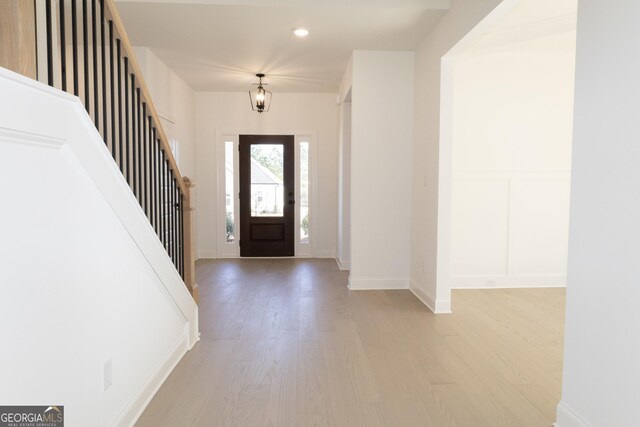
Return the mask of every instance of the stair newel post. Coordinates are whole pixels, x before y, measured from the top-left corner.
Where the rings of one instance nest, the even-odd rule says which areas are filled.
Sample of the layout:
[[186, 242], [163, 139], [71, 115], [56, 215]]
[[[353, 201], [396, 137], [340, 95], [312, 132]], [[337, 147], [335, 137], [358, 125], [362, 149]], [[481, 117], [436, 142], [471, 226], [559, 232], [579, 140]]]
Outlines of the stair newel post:
[[183, 181], [185, 185], [186, 189], [184, 196], [183, 211], [184, 241], [184, 277], [185, 283], [191, 294], [195, 302], [199, 303], [199, 293], [195, 275], [195, 261], [193, 244], [194, 242], [193, 235], [194, 231], [193, 222], [193, 212], [195, 208], [192, 204], [192, 189], [195, 185], [191, 179], [187, 177], [183, 177]]

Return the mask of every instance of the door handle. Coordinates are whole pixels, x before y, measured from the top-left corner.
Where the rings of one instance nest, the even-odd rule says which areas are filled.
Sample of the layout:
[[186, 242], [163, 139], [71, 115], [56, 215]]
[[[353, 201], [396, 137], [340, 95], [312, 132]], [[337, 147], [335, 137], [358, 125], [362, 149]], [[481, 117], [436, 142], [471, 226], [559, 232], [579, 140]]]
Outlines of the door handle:
[[289, 200], [289, 205], [292, 205], [296, 202], [294, 200]]

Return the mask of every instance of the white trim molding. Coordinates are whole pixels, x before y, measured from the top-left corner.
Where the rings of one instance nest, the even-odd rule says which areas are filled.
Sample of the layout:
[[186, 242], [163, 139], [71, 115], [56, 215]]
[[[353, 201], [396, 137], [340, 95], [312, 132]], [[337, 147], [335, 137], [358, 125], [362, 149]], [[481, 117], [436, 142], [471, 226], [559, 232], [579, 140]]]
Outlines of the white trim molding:
[[451, 289], [464, 289], [519, 288], [545, 288], [566, 287], [566, 275], [532, 275], [528, 276], [506, 275], [501, 276], [453, 276], [451, 279]]
[[[201, 251], [203, 252], [198, 252], [197, 255], [196, 260], [205, 259], [215, 259], [219, 258], [217, 253], [213, 251]], [[229, 256], [233, 258], [234, 258], [239, 256], [240, 255], [236, 256]]]
[[320, 258], [324, 259], [331, 258], [335, 258], [335, 251], [332, 250], [316, 249], [313, 251], [313, 255], [312, 258]]
[[350, 275], [348, 282], [348, 288], [351, 290], [388, 290], [409, 289], [409, 280], [406, 278], [367, 278], [363, 277], [355, 278]]
[[127, 405], [117, 418], [112, 425], [134, 425], [146, 408], [157, 392], [188, 350], [187, 345], [189, 331], [185, 328], [185, 333], [178, 341], [171, 351], [167, 355], [164, 360], [158, 367], [153, 375], [147, 381], [137, 394]]
[[410, 283], [410, 289], [413, 294], [435, 314], [451, 314], [451, 300], [443, 298], [434, 298], [433, 296], [429, 295], [418, 287], [416, 285], [412, 280]]
[[591, 427], [591, 425], [570, 408], [564, 402], [560, 401], [557, 406], [557, 420], [554, 424], [553, 423], [554, 427]]
[[31, 133], [16, 129], [11, 129], [0, 127], [0, 140], [4, 142], [32, 145], [34, 146], [51, 148], [56, 149], [61, 149], [67, 142], [65, 139]]
[[350, 270], [350, 262], [341, 260], [340, 259], [339, 257], [336, 257], [335, 260], [340, 270], [344, 271], [349, 270]]

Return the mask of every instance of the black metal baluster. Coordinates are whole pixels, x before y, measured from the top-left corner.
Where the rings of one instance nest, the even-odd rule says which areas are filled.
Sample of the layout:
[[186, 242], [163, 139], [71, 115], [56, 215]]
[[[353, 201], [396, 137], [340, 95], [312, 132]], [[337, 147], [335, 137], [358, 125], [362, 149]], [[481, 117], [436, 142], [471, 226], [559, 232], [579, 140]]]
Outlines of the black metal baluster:
[[152, 153], [151, 158], [151, 178], [150, 176], [152, 190], [151, 195], [152, 224], [153, 224], [157, 234], [158, 233], [157, 206], [158, 202], [157, 191], [157, 177], [156, 173], [157, 167], [157, 152], [156, 143], [157, 141], [155, 128], [152, 128], [151, 117], [149, 117], [149, 124], [151, 131], [152, 136], [151, 143], [151, 149]]
[[164, 149], [160, 146], [161, 160], [161, 173], [160, 177], [161, 183], [160, 189], [161, 199], [161, 218], [160, 216], [161, 224], [161, 240], [166, 249], [166, 233], [165, 235], [166, 227], [166, 194], [165, 190], [166, 174], [166, 165], [164, 157]]
[[[97, 25], [96, 4], [96, 0], [92, 0], [91, 4], [92, 32], [92, 39], [93, 53], [92, 51], [93, 67], [94, 105], [95, 125], [100, 133], [100, 110], [98, 76], [98, 55], [97, 51], [98, 47], [97, 42]], [[106, 145], [107, 143], [106, 138], [103, 131], [103, 138]]]
[[156, 146], [158, 153], [158, 162], [157, 166], [158, 168], [156, 177], [157, 181], [158, 197], [158, 201], [157, 205], [158, 209], [158, 229], [160, 235], [162, 233], [163, 219], [162, 217], [163, 211], [162, 205], [163, 201], [162, 188], [163, 184], [162, 175], [163, 168], [162, 149], [159, 137], [156, 141]]
[[173, 244], [174, 264], [177, 269], [178, 263], [178, 244], [177, 209], [178, 204], [177, 195], [177, 176], [172, 169], [172, 194], [173, 198], [172, 202], [173, 222]]
[[168, 160], [168, 151], [165, 154], [165, 164], [164, 179], [165, 183], [164, 187], [165, 201], [164, 205], [165, 213], [165, 226], [164, 233], [165, 231], [166, 249], [170, 255], [170, 249], [171, 245], [170, 238], [170, 204], [169, 181], [169, 172], [170, 168]]
[[157, 142], [158, 150], [158, 173], [157, 177], [158, 181], [158, 213], [159, 229], [158, 234], [164, 246], [164, 241], [163, 230], [164, 224], [163, 215], [164, 211], [163, 206], [164, 198], [162, 190], [163, 188], [163, 178], [164, 164], [163, 157], [162, 148], [160, 144], [160, 140], [158, 138]]
[[143, 117], [142, 115], [144, 133], [143, 131], [143, 146], [142, 144], [143, 153], [141, 157], [143, 158], [143, 185], [144, 193], [143, 204], [143, 208], [149, 220], [151, 220], [151, 217], [149, 209], [149, 195], [148, 178], [148, 167], [147, 167], [150, 155], [149, 144], [149, 133], [147, 115], [147, 105], [143, 101]]
[[138, 135], [137, 154], [138, 158], [137, 169], [137, 184], [140, 206], [143, 207], [143, 201], [144, 193], [142, 185], [142, 162], [143, 158], [142, 149], [143, 148], [142, 129], [141, 114], [142, 104], [140, 88], [136, 88], [137, 98], [137, 123], [138, 121], [137, 129]]
[[177, 172], [174, 172], [174, 178], [175, 176], [174, 185], [174, 213], [175, 218], [174, 222], [175, 228], [175, 249], [176, 267], [179, 271], [180, 259], [179, 255], [180, 251], [179, 230], [179, 194], [178, 177]]
[[66, 63], [67, 63], [66, 56], [65, 16], [65, 10], [64, 8], [66, 0], [60, 0], [59, 3], [60, 27], [60, 43], [61, 65], [61, 87], [63, 91], [67, 91], [67, 86]]
[[174, 186], [175, 182], [174, 178], [173, 169], [170, 167], [169, 176], [170, 206], [169, 213], [170, 211], [170, 230], [171, 252], [171, 258], [175, 266], [175, 253], [176, 255], [175, 246], [175, 197]]
[[170, 241], [170, 204], [169, 181], [169, 172], [170, 168], [168, 160], [168, 151], [165, 154], [165, 164], [164, 179], [165, 183], [164, 187], [165, 201], [164, 205], [165, 213], [165, 229], [164, 229], [166, 244], [167, 252], [170, 253], [171, 242]]
[[[106, 48], [107, 42], [105, 38], [105, 13], [104, 4], [105, 0], [100, 0], [100, 31], [102, 67], [102, 84], [103, 116], [104, 138], [106, 144], [108, 137], [108, 128], [107, 91], [106, 61]], [[111, 141], [111, 147], [112, 155], [115, 153], [114, 148], [113, 141]]]
[[171, 168], [168, 159], [169, 152], [167, 152], [167, 160], [166, 181], [167, 203], [167, 241], [168, 243], [167, 250], [173, 263], [173, 254], [172, 223], [172, 195]]
[[90, 116], [91, 115], [90, 106], [90, 90], [89, 85], [90, 81], [89, 76], [88, 43], [88, 30], [87, 7], [87, 0], [83, 0], [82, 20], [83, 30], [83, 50], [84, 54], [83, 61], [84, 83], [84, 87], [85, 107]]
[[154, 178], [156, 191], [155, 196], [156, 199], [154, 203], [155, 209], [157, 229], [158, 235], [160, 234], [161, 224], [161, 184], [160, 177], [161, 172], [160, 151], [159, 138], [158, 140], [156, 128], [154, 128], [154, 149], [156, 150], [155, 159], [155, 167]]
[[47, 44], [46, 48], [47, 54], [47, 71], [48, 83], [50, 86], [54, 86], [53, 61], [53, 28], [51, 5], [51, 1], [46, 1], [45, 13], [46, 25], [46, 32]]
[[184, 279], [185, 266], [184, 261], [184, 241], [185, 243], [184, 234], [184, 214], [185, 216], [184, 207], [184, 196], [180, 190], [179, 193], [179, 210], [180, 240], [179, 238], [180, 244], [180, 276]]
[[176, 198], [175, 210], [176, 214], [176, 268], [181, 276], [180, 269], [180, 249], [181, 245], [180, 240], [180, 213], [179, 209], [180, 205], [179, 187], [176, 181], [176, 192], [175, 190]]
[[79, 95], [79, 79], [78, 54], [77, 13], [77, 0], [72, 0], [71, 6], [72, 4], [71, 12], [72, 10], [72, 45], [73, 67], [73, 72], [74, 76], [73, 79], [74, 95], [77, 96]]
[[128, 183], [131, 184], [129, 179], [130, 175], [130, 143], [129, 139], [130, 135], [129, 116], [129, 92], [128, 83], [129, 79], [128, 64], [128, 59], [126, 56], [124, 59], [124, 69], [125, 73], [124, 77], [125, 111], [125, 153], [126, 151], [125, 177]]
[[138, 187], [137, 184], [137, 148], [138, 144], [136, 140], [137, 138], [137, 131], [136, 114], [137, 107], [135, 85], [135, 78], [132, 72], [130, 76], [131, 82], [131, 103], [132, 113], [131, 117], [132, 137], [131, 139], [132, 143], [131, 149], [132, 157], [132, 179], [131, 183], [134, 194], [139, 201]]
[[111, 133], [112, 155], [117, 164], [116, 149], [116, 140], [115, 101], [115, 86], [114, 59], [114, 45], [113, 26], [113, 22], [109, 20], [109, 50], [110, 86], [109, 84], [111, 100], [110, 104], [111, 122]]
[[[123, 103], [122, 102], [122, 74], [121, 43], [120, 39], [116, 39], [117, 51], [117, 59], [118, 67], [117, 65], [118, 79], [118, 119], [119, 141], [119, 165], [120, 169], [125, 177], [124, 167], [123, 148], [123, 141], [124, 137], [123, 133], [122, 116]], [[113, 29], [113, 22], [110, 22], [110, 28]]]

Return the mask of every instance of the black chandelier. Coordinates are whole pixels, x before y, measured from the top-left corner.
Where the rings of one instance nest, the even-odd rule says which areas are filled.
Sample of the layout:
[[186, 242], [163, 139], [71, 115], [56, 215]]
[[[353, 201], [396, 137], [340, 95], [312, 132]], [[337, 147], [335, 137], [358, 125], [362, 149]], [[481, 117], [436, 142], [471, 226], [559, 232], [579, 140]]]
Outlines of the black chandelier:
[[[259, 79], [258, 87], [256, 89], [249, 91], [250, 98], [252, 110], [260, 113], [269, 111], [272, 94], [271, 92], [264, 89], [262, 80], [266, 75], [262, 73], [255, 74]], [[264, 83], [265, 86], [269, 83]]]

